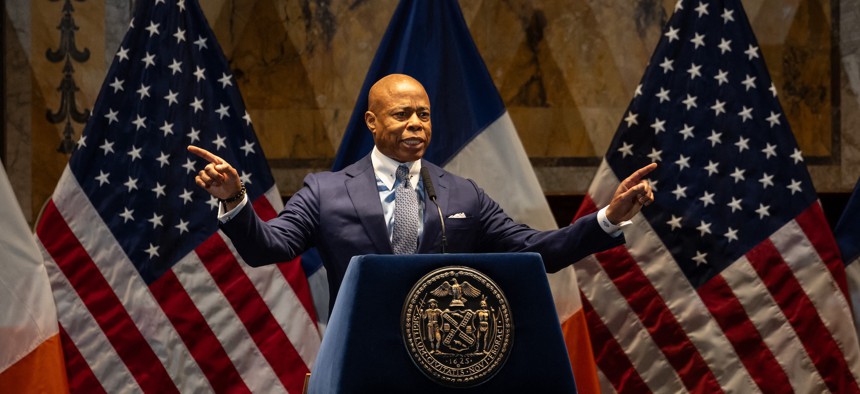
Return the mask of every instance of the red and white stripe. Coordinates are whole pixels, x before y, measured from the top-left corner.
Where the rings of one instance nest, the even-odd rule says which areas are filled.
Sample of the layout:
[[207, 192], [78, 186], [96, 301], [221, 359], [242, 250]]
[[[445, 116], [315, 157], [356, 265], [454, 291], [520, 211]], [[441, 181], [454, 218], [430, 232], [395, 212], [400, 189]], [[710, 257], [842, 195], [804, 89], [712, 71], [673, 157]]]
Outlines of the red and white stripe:
[[[618, 392], [816, 392], [860, 393], [860, 349], [851, 319], [843, 271], [832, 236], [820, 229], [828, 226], [819, 205], [814, 204], [720, 274], [697, 288], [693, 287], [644, 217], [635, 218], [633, 224], [624, 229], [628, 244], [587, 258], [575, 264], [602, 385]], [[587, 213], [608, 202], [619, 181], [604, 160], [596, 175], [581, 213]]]
[[[300, 264], [294, 263], [250, 269], [238, 258], [231, 244], [219, 232], [213, 235], [149, 286], [145, 284], [80, 187], [74, 176], [67, 167], [43, 215], [37, 234], [47, 264], [58, 309], [69, 371], [70, 388], [75, 391], [138, 392], [198, 392], [202, 391], [271, 392], [301, 392], [305, 374], [312, 367], [320, 341], [306, 284], [295, 291], [288, 277], [300, 279], [294, 270], [301, 272]], [[271, 208], [260, 213], [261, 217], [272, 217], [280, 202], [273, 187], [261, 204]]]

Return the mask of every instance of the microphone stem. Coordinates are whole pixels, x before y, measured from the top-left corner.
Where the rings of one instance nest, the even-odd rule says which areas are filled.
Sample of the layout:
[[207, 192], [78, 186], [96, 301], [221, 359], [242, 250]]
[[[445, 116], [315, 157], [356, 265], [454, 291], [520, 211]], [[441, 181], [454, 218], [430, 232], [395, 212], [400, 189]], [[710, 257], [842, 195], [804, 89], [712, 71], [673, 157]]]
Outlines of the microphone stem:
[[436, 207], [440, 218], [441, 226], [441, 234], [442, 240], [441, 244], [442, 248], [442, 254], [446, 254], [447, 245], [446, 230], [444, 218], [440, 207], [436, 200], [435, 195], [431, 199]]

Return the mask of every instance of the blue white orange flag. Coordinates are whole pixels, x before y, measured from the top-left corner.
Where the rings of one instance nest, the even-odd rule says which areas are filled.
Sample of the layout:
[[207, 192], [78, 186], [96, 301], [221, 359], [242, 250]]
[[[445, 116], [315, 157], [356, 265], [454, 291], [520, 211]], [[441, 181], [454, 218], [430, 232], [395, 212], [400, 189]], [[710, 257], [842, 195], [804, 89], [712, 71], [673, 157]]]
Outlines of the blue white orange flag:
[[650, 177], [655, 189], [655, 203], [644, 209], [625, 230], [627, 244], [590, 257], [576, 264], [592, 341], [605, 390], [621, 392], [752, 392], [859, 393], [860, 350], [852, 321], [844, 268], [797, 144], [780, 105], [760, 49], [739, 0], [681, 0], [669, 20], [649, 64], [591, 186], [581, 212], [588, 212], [609, 201], [620, 179], [652, 161], [660, 164]]
[[264, 218], [273, 217], [283, 205], [232, 74], [196, 0], [138, 0], [130, 27], [111, 65], [86, 128], [37, 226], [38, 240], [45, 258], [57, 306], [71, 390], [77, 392], [300, 392], [318, 351], [320, 337], [302, 265], [291, 263], [252, 269], [246, 265], [217, 225], [218, 201], [194, 184], [193, 176], [207, 164], [186, 151], [187, 144], [196, 144], [226, 159], [238, 169], [257, 213]]
[[51, 292], [49, 279], [40, 253], [18, 203], [4, 168], [0, 163], [0, 199], [5, 202], [0, 205], [0, 224], [4, 229], [4, 234], [0, 241], [0, 253], [4, 257], [0, 267], [0, 343], [0, 385], [4, 392], [24, 393], [29, 392], [60, 393], [69, 392], [60, 340], [60, 332], [57, 320], [57, 311]]
[[844, 262], [846, 266], [847, 281], [850, 292], [855, 326], [860, 337], [860, 180], [859, 180], [834, 230], [836, 239]]
[[[373, 147], [372, 137], [364, 122], [364, 114], [367, 109], [367, 93], [375, 82], [388, 74], [401, 73], [414, 77], [424, 85], [431, 99], [433, 131], [432, 141], [425, 155], [426, 159], [457, 175], [473, 179], [515, 220], [538, 229], [551, 229], [557, 226], [511, 119], [472, 38], [457, 2], [452, 0], [436, 1], [408, 1], [401, 1], [394, 13], [367, 75], [337, 155], [334, 170], [338, 170], [364, 157]], [[574, 270], [569, 268], [550, 276], [551, 287], [560, 319], [565, 323], [565, 338], [568, 343], [578, 389], [583, 392], [593, 392], [597, 379]]]

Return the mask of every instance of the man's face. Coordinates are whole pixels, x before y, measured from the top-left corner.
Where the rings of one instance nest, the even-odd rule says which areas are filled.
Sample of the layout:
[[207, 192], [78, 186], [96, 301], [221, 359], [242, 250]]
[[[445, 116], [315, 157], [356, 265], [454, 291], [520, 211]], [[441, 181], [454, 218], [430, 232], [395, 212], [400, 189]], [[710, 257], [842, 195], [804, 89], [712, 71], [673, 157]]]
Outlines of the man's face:
[[406, 79], [402, 79], [384, 83], [372, 96], [369, 103], [370, 107], [365, 116], [366, 124], [372, 133], [376, 147], [385, 155], [400, 162], [410, 162], [418, 160], [423, 156], [430, 141], [431, 134], [430, 106], [428, 97], [422, 86], [417, 82]]

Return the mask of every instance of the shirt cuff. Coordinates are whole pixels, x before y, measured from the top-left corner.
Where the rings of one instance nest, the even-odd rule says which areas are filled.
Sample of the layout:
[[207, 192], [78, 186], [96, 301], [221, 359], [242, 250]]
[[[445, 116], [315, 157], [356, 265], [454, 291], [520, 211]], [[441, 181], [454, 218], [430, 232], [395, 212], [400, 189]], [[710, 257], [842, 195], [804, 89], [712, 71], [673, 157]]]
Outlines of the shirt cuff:
[[217, 217], [220, 223], [225, 223], [227, 222], [237, 215], [240, 210], [248, 203], [248, 198], [246, 193], [241, 202], [233, 209], [229, 211], [225, 212], [225, 203], [219, 203], [219, 208]]
[[606, 233], [613, 237], [617, 237], [621, 235], [623, 227], [632, 223], [630, 220], [624, 221], [618, 224], [612, 224], [606, 215], [607, 206], [598, 211], [597, 215], [597, 219], [600, 226]]

